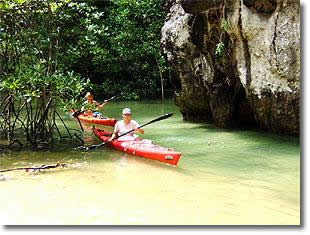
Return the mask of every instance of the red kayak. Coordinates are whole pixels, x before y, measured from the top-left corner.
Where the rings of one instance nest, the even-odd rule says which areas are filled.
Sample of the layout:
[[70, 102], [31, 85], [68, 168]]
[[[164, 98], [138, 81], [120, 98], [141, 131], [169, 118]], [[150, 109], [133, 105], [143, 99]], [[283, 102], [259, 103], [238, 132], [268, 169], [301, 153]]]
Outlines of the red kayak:
[[116, 119], [112, 119], [108, 118], [104, 119], [100, 118], [96, 118], [90, 115], [86, 115], [82, 114], [78, 116], [78, 117], [82, 123], [83, 122], [88, 123], [101, 125], [108, 126], [113, 126], [111, 127], [115, 126], [115, 125], [117, 121]]
[[[107, 144], [118, 150], [131, 154], [149, 159], [160, 161], [166, 163], [173, 165], [177, 165], [179, 160], [181, 156], [181, 152], [177, 152], [169, 148], [162, 147], [154, 144], [147, 140], [139, 139], [131, 141], [120, 141], [116, 139]], [[105, 142], [111, 137], [112, 133], [107, 131], [101, 130], [96, 128], [92, 130], [96, 136], [101, 140]]]
[[117, 121], [116, 119], [107, 118], [93, 117], [92, 113], [88, 114], [83, 113], [77, 116], [77, 118], [83, 123], [95, 124], [99, 125], [110, 126], [114, 127]]

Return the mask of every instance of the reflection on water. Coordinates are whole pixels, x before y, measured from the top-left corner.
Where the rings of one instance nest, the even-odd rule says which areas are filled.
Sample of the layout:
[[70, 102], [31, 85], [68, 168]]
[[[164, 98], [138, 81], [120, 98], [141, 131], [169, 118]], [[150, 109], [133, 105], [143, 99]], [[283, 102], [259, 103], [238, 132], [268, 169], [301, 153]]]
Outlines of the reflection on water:
[[[0, 184], [0, 219], [3, 224], [102, 224], [175, 225], [182, 224], [186, 225], [203, 224], [209, 225], [234, 224], [270, 224], [279, 225], [300, 223], [300, 153], [298, 139], [290, 137], [280, 137], [256, 131], [218, 129], [207, 124], [184, 122], [176, 107], [170, 103], [161, 104], [154, 102], [111, 102], [105, 108], [105, 114], [112, 117], [121, 118], [120, 112], [124, 106], [131, 107], [134, 119], [142, 124], [166, 112], [175, 112], [174, 116], [166, 120], [146, 126], [144, 138], [152, 139], [156, 143], [182, 152], [182, 157], [177, 167], [125, 154], [106, 147], [87, 152], [67, 147], [46, 151], [36, 151], [0, 152], [0, 169], [55, 163], [63, 158], [68, 167], [30, 173], [23, 171], [16, 171], [1, 173]], [[100, 142], [90, 133], [84, 133], [85, 144], [95, 144]], [[79, 128], [77, 122], [68, 117], [67, 122], [72, 128]]]

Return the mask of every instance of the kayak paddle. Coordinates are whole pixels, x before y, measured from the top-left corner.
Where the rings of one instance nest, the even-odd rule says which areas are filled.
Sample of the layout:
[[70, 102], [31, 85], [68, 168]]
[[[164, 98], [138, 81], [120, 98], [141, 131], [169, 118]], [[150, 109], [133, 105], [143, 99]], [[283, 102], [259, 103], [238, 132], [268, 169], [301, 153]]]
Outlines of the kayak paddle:
[[[140, 126], [139, 128], [141, 128], [152, 123], [166, 119], [172, 116], [174, 114], [172, 113], [167, 113], [152, 120]], [[107, 142], [111, 142], [109, 141], [105, 142], [103, 142], [99, 144], [95, 145], [87, 146], [89, 147], [81, 146], [77, 149], [84, 150], [89, 150], [98, 148], [104, 146]], [[137, 129], [133, 129], [123, 134], [113, 138], [111, 141], [112, 141], [130, 133], [136, 130]]]
[[107, 100], [107, 102], [108, 102], [120, 96], [118, 95], [116, 95], [112, 97]]

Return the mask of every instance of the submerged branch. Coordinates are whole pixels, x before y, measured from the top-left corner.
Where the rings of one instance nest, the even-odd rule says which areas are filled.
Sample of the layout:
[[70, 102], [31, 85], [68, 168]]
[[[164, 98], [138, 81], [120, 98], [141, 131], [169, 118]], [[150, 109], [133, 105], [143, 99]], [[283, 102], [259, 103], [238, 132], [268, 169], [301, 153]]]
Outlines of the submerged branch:
[[56, 164], [46, 165], [42, 165], [38, 167], [25, 167], [17, 168], [13, 168], [2, 170], [0, 170], [0, 172], [5, 172], [17, 170], [26, 170], [28, 172], [30, 170], [37, 171], [49, 169], [53, 168], [62, 167], [63, 167], [63, 168], [67, 166], [66, 164], [57, 162]]

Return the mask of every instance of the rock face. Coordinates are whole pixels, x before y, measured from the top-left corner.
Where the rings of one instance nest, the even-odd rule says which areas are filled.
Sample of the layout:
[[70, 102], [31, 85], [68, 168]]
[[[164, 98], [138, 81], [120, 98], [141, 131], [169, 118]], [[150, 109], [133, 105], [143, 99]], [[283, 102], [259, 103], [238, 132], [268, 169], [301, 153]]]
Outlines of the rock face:
[[255, 123], [265, 130], [280, 134], [299, 135], [299, 102], [300, 90], [299, 86], [300, 70], [300, 17], [299, 1], [282, 0], [167, 0], [166, 8], [169, 13], [165, 24], [162, 29], [161, 48], [164, 55], [177, 74], [182, 88], [177, 94], [176, 101], [185, 120], [192, 120], [213, 121], [219, 127], [233, 127], [251, 123]]

